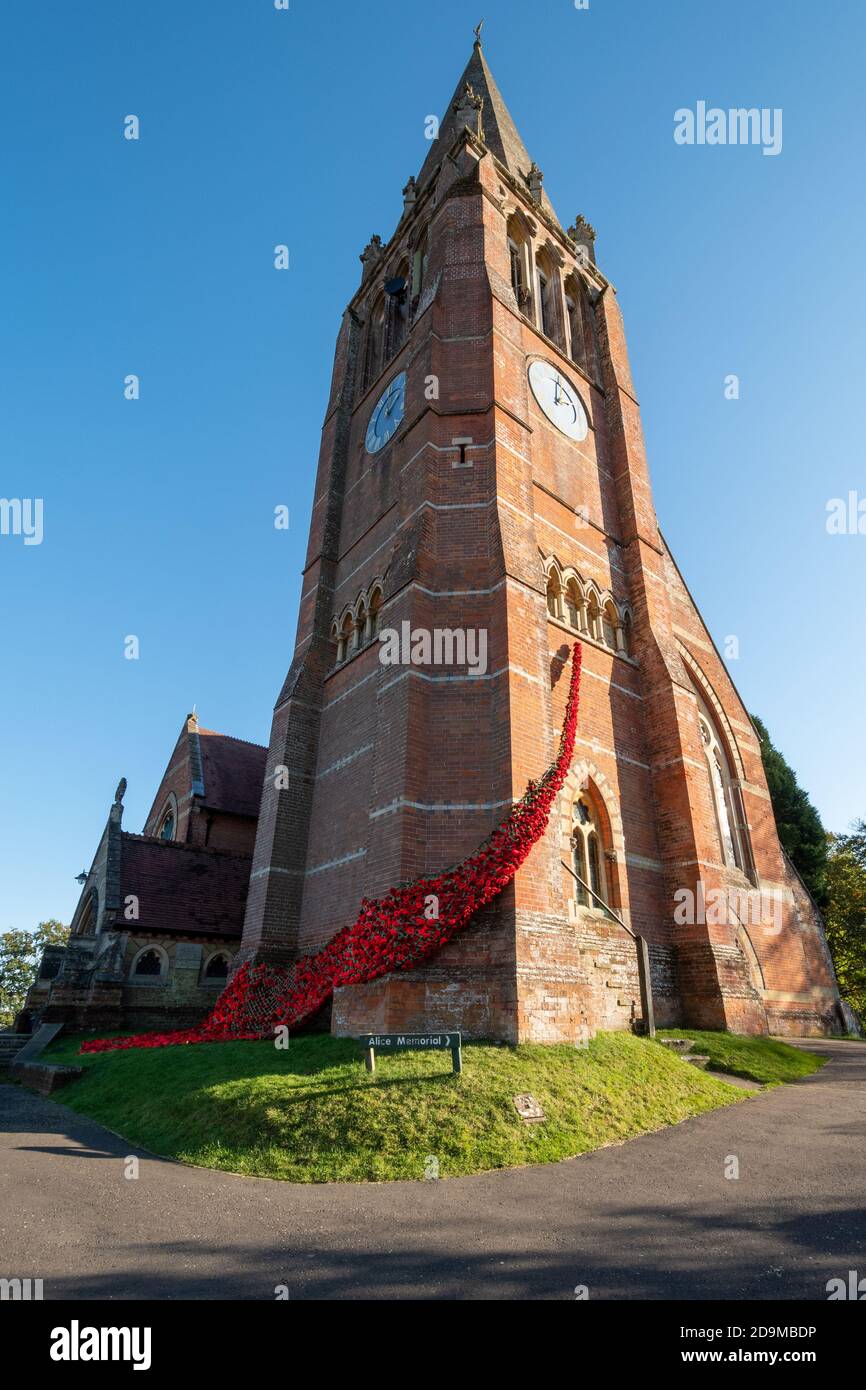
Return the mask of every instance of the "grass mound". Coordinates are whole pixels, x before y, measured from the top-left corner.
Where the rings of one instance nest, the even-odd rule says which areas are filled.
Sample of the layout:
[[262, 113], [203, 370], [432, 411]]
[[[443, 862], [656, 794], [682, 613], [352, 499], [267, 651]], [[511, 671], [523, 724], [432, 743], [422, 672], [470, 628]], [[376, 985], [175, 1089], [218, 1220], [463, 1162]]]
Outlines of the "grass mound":
[[683, 1029], [659, 1030], [658, 1037], [683, 1037], [695, 1040], [694, 1052], [710, 1056], [710, 1069], [750, 1079], [766, 1085], [776, 1085], [793, 1081], [812, 1074], [823, 1066], [828, 1059], [765, 1037], [748, 1037], [729, 1033]]
[[[666, 1049], [633, 1035], [601, 1034], [585, 1048], [562, 1046], [466, 1044], [463, 1076], [452, 1076], [448, 1053], [382, 1054], [374, 1076], [365, 1072], [360, 1044], [327, 1036], [298, 1037], [282, 1052], [269, 1043], [225, 1043], [79, 1056], [77, 1039], [63, 1039], [51, 1050], [50, 1061], [73, 1060], [86, 1066], [85, 1076], [62, 1091], [62, 1102], [154, 1152], [194, 1164], [246, 1174], [301, 1181], [417, 1179], [436, 1173], [443, 1177], [563, 1159], [675, 1123], [717, 1107], [745, 1101], [744, 1093], [689, 1066]], [[544, 1107], [546, 1123], [528, 1126], [517, 1116], [512, 1097], [529, 1092]]]

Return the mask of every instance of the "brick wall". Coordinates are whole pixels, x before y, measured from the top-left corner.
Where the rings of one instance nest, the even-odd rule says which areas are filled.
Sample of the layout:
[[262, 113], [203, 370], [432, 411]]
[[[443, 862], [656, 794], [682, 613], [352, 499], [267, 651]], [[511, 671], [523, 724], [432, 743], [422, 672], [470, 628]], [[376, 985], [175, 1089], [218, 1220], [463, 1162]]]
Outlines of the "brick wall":
[[[659, 533], [620, 311], [613, 287], [598, 279], [599, 379], [569, 361], [519, 313], [511, 287], [505, 221], [518, 206], [532, 222], [536, 247], [553, 247], [566, 273], [575, 266], [573, 248], [476, 141], [466, 138], [444, 163], [348, 309], [341, 329], [319, 463], [294, 661], [276, 709], [268, 765], [288, 764], [292, 787], [280, 793], [266, 780], [241, 954], [280, 961], [317, 948], [356, 915], [362, 896], [377, 897], [393, 884], [444, 869], [471, 852], [554, 757], [567, 692], [562, 663], [575, 634], [547, 614], [543, 560], [550, 556], [632, 607], [634, 654], [626, 657], [586, 639], [576, 764], [547, 834], [497, 904], [434, 960], [413, 972], [337, 993], [333, 1030], [352, 1034], [374, 1027], [461, 1027], [468, 1035], [571, 1042], [598, 1028], [634, 1027], [642, 1015], [634, 941], [618, 923], [577, 906], [567, 861], [573, 801], [588, 787], [604, 821], [611, 906], [649, 942], [657, 1020], [757, 1031], [828, 1028], [837, 998], [820, 926], [782, 860], [753, 731], [738, 696]], [[488, 671], [382, 666], [376, 643], [337, 667], [330, 625], [376, 579], [383, 583], [382, 627], [485, 629], [488, 640]], [[430, 227], [429, 285], [437, 290], [398, 354], [366, 389], [358, 377], [370, 298], [408, 250], [422, 221]], [[699, 692], [711, 702], [742, 790], [755, 864], [754, 882], [724, 863], [697, 716]], [[702, 881], [711, 887], [782, 886], [787, 896], [782, 930], [758, 939], [736, 921], [675, 923], [675, 894]], [[546, 420], [527, 385], [527, 362], [538, 355], [554, 363], [579, 390], [591, 425], [586, 441], [575, 445]], [[384, 386], [402, 369], [408, 373], [405, 420], [392, 443], [372, 458], [363, 445], [370, 413]], [[431, 376], [439, 381], [439, 399], [428, 399]]]

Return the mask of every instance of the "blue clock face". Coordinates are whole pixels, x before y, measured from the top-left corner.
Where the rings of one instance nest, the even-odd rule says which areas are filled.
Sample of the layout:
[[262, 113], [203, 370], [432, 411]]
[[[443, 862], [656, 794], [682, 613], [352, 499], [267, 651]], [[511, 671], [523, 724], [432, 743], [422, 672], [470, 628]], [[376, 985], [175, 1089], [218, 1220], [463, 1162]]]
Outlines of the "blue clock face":
[[365, 446], [368, 453], [374, 454], [381, 450], [391, 439], [396, 432], [403, 419], [405, 410], [406, 373], [402, 372], [392, 380], [382, 393], [372, 412], [366, 433]]

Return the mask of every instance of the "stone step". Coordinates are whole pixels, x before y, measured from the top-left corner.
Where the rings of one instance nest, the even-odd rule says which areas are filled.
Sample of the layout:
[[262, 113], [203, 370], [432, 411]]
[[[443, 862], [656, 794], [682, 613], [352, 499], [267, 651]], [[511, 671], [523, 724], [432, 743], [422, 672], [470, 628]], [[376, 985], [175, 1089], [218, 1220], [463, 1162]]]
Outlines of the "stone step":
[[15, 1061], [23, 1048], [29, 1040], [29, 1034], [0, 1033], [0, 1070], [5, 1074]]
[[693, 1054], [683, 1056], [684, 1061], [701, 1069], [706, 1069], [711, 1061], [709, 1055]]
[[657, 1040], [665, 1047], [675, 1052], [679, 1055], [683, 1055], [690, 1052], [694, 1046], [694, 1040], [683, 1038], [662, 1038]]
[[84, 1074], [85, 1068], [81, 1066], [24, 1061], [16, 1063], [10, 1073], [12, 1079], [43, 1095], [49, 1095], [59, 1088], [76, 1080]]

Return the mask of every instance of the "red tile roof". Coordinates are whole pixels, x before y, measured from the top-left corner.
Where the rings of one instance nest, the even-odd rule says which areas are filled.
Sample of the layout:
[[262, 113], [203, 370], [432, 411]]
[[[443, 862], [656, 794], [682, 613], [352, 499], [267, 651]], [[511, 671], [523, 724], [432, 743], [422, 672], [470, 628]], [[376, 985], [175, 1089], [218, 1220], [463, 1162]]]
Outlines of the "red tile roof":
[[209, 808], [239, 815], [258, 817], [268, 748], [199, 727], [200, 744], [204, 792], [203, 803]]
[[132, 925], [133, 930], [240, 936], [242, 930], [251, 863], [250, 857], [123, 832], [121, 850], [121, 896], [135, 895], [139, 901], [139, 919]]

